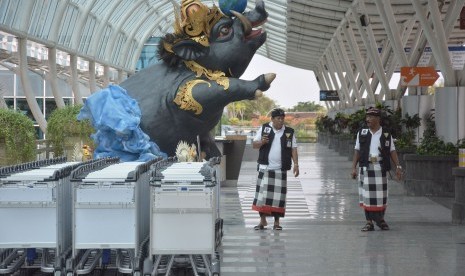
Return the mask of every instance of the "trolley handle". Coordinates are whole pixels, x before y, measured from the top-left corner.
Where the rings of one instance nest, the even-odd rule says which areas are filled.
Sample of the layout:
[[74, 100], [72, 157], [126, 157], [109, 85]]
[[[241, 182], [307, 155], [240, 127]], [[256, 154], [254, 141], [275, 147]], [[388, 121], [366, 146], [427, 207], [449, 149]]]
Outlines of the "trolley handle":
[[154, 182], [158, 180], [159, 181], [164, 178], [163, 174], [161, 172], [165, 170], [174, 163], [178, 161], [176, 157], [170, 157], [167, 159], [160, 159], [156, 162], [150, 165], [151, 172], [150, 183]]
[[36, 169], [41, 168], [39, 167], [45, 166], [62, 163], [66, 162], [67, 159], [66, 156], [61, 156], [63, 157], [58, 157], [50, 159], [35, 161], [19, 164], [14, 165], [0, 168], [0, 178], [3, 178], [11, 175], [12, 174], [29, 170]]
[[52, 181], [56, 181], [60, 179], [66, 178], [66, 177], [70, 176], [71, 172], [75, 169], [82, 165], [89, 164], [93, 162], [95, 162], [95, 160], [89, 160], [81, 163], [73, 164], [72, 164], [59, 169], [54, 172], [53, 175], [43, 180], [45, 182]]
[[159, 158], [155, 158], [137, 166], [135, 170], [128, 173], [128, 175], [125, 181], [128, 182], [135, 182], [138, 180], [139, 176], [146, 172], [150, 170], [151, 166], [164, 159], [161, 157], [157, 157]]
[[108, 157], [110, 158], [105, 158], [97, 159], [92, 162], [85, 164], [81, 164], [71, 172], [71, 181], [74, 182], [80, 181], [86, 177], [89, 173], [93, 171], [102, 169], [111, 165], [112, 164], [119, 163], [120, 159], [117, 157]]

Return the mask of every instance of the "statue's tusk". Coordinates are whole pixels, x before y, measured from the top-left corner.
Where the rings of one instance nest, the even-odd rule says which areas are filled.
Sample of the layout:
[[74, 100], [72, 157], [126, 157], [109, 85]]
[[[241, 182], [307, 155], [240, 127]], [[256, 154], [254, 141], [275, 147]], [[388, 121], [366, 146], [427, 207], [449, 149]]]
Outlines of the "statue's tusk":
[[242, 23], [244, 28], [244, 32], [245, 36], [248, 36], [252, 31], [252, 24], [245, 16], [238, 12], [233, 10], [229, 11], [238, 18]]
[[255, 92], [255, 98], [258, 98], [263, 96], [263, 92], [261, 90], [257, 89]]
[[276, 78], [276, 74], [274, 73], [268, 73], [266, 74], [265, 75], [265, 82], [269, 85], [270, 85], [272, 81]]

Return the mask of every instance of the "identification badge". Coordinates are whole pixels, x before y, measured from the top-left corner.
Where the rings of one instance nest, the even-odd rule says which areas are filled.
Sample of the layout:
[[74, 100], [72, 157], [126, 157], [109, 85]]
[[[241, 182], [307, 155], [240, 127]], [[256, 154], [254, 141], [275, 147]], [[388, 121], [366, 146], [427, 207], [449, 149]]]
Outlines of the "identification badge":
[[265, 127], [263, 132], [269, 134], [271, 132], [271, 128], [269, 127]]
[[361, 132], [362, 135], [367, 135], [368, 133], [368, 129], [362, 129]]
[[389, 147], [390, 145], [390, 141], [386, 141], [385, 144], [386, 147]]
[[292, 145], [292, 142], [291, 141], [287, 141], [287, 146], [289, 149]]

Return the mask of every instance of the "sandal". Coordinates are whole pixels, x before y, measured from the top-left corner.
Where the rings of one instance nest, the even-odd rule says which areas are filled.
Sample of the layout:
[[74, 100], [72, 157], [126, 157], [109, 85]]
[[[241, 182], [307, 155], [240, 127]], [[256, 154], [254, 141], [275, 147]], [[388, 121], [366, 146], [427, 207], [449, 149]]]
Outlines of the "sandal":
[[386, 231], [390, 229], [386, 222], [384, 220], [382, 221], [378, 224], [377, 225], [381, 230], [385, 230]]
[[362, 232], [373, 231], [374, 231], [374, 227], [373, 223], [371, 223], [367, 222], [365, 226], [361, 229]]
[[273, 228], [273, 230], [282, 230], [283, 228], [279, 225], [274, 225]]
[[264, 225], [260, 224], [258, 226], [257, 224], [254, 228], [254, 230], [264, 230], [265, 229]]

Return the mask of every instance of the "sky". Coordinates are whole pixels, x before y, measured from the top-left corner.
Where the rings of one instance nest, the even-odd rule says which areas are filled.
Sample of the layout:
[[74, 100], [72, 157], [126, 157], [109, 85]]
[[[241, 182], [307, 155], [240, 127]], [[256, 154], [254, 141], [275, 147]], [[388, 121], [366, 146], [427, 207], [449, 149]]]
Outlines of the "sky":
[[264, 94], [275, 101], [280, 107], [287, 108], [294, 107], [299, 102], [304, 102], [313, 101], [324, 106], [324, 102], [319, 101], [319, 88], [313, 71], [305, 70], [279, 63], [260, 55], [256, 54], [250, 63], [246, 71], [240, 78], [246, 80], [252, 80], [262, 74], [269, 73], [276, 73], [276, 77], [271, 86]]

